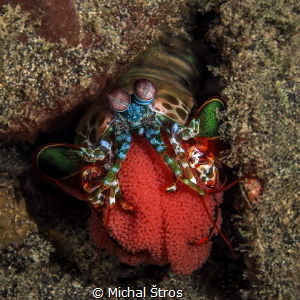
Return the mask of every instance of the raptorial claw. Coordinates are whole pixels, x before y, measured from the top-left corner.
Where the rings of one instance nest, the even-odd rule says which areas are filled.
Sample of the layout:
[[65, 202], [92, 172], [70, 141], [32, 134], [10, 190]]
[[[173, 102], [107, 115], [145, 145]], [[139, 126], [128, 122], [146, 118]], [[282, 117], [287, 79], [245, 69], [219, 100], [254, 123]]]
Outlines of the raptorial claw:
[[89, 193], [93, 192], [94, 191], [98, 188], [99, 184], [103, 178], [104, 176], [103, 172], [98, 165], [91, 165], [90, 167], [85, 169], [82, 173], [82, 186], [85, 191]]
[[214, 164], [215, 160], [213, 155], [204, 144], [198, 143], [188, 149], [188, 158], [189, 166], [197, 171], [201, 180], [205, 185], [209, 187], [214, 188], [219, 181], [219, 174], [218, 170]]

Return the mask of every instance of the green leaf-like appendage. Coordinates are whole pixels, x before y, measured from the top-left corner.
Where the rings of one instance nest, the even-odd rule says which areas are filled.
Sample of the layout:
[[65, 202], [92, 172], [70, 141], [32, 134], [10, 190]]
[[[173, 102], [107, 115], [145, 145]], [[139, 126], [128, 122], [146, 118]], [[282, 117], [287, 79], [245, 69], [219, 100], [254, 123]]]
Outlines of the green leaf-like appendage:
[[216, 115], [216, 110], [223, 110], [225, 107], [224, 103], [220, 100], [220, 99], [216, 98], [215, 99], [211, 99], [204, 103], [200, 108], [196, 117], [199, 122], [199, 131], [198, 136], [200, 136], [210, 138], [215, 138], [219, 136], [218, 130], [219, 128], [219, 123], [218, 119]]
[[81, 170], [85, 163], [84, 159], [77, 153], [80, 151], [75, 148], [72, 149], [68, 144], [60, 144], [56, 145], [48, 145], [40, 150], [37, 156], [37, 164], [39, 168], [43, 173], [49, 177], [56, 179], [61, 179], [69, 176]]

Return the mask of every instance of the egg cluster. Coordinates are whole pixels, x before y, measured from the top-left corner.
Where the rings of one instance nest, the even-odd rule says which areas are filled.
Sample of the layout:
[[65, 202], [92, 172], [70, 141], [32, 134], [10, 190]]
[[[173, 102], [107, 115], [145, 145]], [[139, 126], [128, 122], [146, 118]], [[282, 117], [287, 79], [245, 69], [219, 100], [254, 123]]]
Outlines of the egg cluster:
[[[134, 136], [128, 155], [118, 175], [123, 201], [134, 209], [126, 211], [118, 202], [110, 212], [108, 228], [108, 237], [104, 246], [108, 252], [116, 255], [125, 263], [132, 265], [138, 265], [142, 263], [149, 263], [161, 265], [169, 263], [173, 271], [179, 274], [186, 275], [201, 267], [209, 255], [212, 242], [208, 240], [198, 245], [197, 241], [211, 236], [212, 232], [216, 233], [214, 225], [205, 208], [204, 203], [213, 217], [217, 219], [216, 223], [220, 226], [221, 221], [220, 212], [217, 206], [222, 200], [222, 193], [203, 197], [179, 181], [175, 193], [167, 193], [165, 188], [175, 180], [172, 172], [146, 139], [139, 136]], [[95, 244], [99, 246], [102, 240], [108, 209], [104, 209], [103, 214], [99, 216], [93, 212], [90, 222], [90, 235]], [[207, 189], [204, 185], [198, 182], [203, 189]]]

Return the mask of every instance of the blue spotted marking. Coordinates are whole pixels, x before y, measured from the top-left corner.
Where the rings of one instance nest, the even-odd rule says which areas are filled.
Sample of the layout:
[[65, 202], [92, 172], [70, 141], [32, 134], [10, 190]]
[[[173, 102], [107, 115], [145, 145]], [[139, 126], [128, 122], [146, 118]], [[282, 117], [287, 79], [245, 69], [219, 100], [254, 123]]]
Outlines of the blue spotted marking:
[[133, 122], [137, 122], [141, 120], [142, 120], [146, 111], [145, 107], [142, 106], [133, 102], [129, 105], [129, 106], [127, 110], [126, 111], [122, 113], [128, 121]]

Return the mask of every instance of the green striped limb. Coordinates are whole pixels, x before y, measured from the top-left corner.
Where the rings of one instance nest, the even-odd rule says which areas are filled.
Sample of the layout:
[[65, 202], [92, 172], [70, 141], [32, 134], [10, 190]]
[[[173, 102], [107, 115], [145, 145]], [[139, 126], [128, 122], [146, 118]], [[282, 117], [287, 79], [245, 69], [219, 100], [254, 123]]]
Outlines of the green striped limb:
[[182, 182], [197, 192], [199, 195], [203, 196], [207, 193], [197, 185], [190, 181], [189, 179], [185, 178], [178, 178], [178, 180]]

